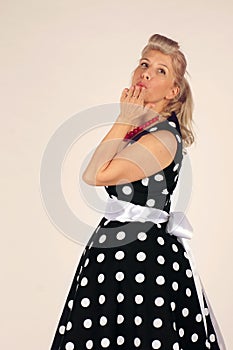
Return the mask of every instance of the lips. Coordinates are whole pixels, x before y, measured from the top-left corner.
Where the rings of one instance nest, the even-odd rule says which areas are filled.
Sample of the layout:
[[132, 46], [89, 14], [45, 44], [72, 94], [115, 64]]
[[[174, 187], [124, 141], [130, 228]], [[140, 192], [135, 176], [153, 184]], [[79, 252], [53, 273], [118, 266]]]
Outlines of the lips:
[[138, 86], [147, 88], [147, 87], [144, 83], [140, 82], [139, 81], [136, 85]]

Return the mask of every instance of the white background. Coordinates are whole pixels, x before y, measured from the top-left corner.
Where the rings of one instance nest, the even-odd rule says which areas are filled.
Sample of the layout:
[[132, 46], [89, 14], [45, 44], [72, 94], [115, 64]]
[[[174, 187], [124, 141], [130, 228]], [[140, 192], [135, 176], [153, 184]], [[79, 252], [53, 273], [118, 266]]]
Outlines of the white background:
[[[232, 321], [232, 235], [232, 137], [232, 61], [232, 19], [233, 1], [187, 1], [123, 0], [114, 1], [27, 1], [1, 2], [0, 8], [1, 68], [1, 156], [1, 247], [1, 347], [9, 349], [37, 350], [49, 349], [65, 299], [83, 248], [66, 237], [50, 220], [43, 206], [40, 191], [40, 164], [46, 145], [57, 128], [66, 120], [78, 112], [97, 105], [118, 102], [123, 88], [129, 86], [130, 76], [137, 63], [142, 49], [152, 34], [159, 33], [178, 41], [188, 60], [188, 69], [195, 102], [194, 120], [196, 125], [197, 143], [189, 149], [193, 177], [192, 194], [187, 212], [195, 233], [192, 244], [198, 264], [198, 269], [222, 330], [228, 349], [233, 348]], [[81, 212], [82, 219], [95, 227], [101, 217], [96, 211], [91, 212], [75, 189], [77, 177], [67, 157], [67, 166], [64, 170], [63, 185], [70, 206], [74, 212]], [[78, 171], [83, 155], [103, 137], [108, 128], [89, 135], [90, 143], [76, 149], [77, 161], [74, 165]], [[98, 191], [100, 198], [106, 196], [102, 187]]]

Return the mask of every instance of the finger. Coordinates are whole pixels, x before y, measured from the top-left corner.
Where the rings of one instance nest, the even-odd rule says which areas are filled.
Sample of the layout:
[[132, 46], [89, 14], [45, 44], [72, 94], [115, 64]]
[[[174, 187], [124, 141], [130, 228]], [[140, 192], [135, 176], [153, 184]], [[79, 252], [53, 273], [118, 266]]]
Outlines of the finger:
[[139, 92], [138, 100], [140, 100], [140, 101], [144, 100], [145, 96], [145, 92], [146, 88], [145, 87], [141, 87], [140, 94]]
[[135, 87], [133, 86], [135, 85], [132, 85], [129, 90], [128, 93], [128, 97], [130, 100], [133, 96]]
[[139, 98], [141, 91], [141, 87], [137, 86], [136, 85], [133, 93], [133, 97], [137, 99]]
[[130, 89], [126, 88], [124, 89], [123, 89], [120, 100], [122, 102], [128, 95], [129, 90]]

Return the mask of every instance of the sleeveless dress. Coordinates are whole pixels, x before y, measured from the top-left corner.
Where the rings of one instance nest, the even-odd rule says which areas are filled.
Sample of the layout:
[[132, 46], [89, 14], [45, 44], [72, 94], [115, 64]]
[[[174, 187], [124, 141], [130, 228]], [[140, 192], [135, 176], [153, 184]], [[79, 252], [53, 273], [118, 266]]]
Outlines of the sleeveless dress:
[[[205, 316], [208, 332], [206, 336], [203, 319], [188, 256], [183, 246], [175, 236], [168, 234], [165, 230], [167, 223], [155, 224], [151, 222], [131, 221], [132, 222], [109, 221], [103, 216], [98, 226], [94, 231], [85, 247], [76, 270], [51, 346], [50, 350], [82, 350], [91, 349], [98, 350], [102, 349], [113, 350], [151, 350], [155, 349], [168, 350], [200, 350], [209, 349], [216, 350], [220, 349], [205, 297]], [[171, 204], [171, 196], [177, 184], [180, 169], [182, 165], [183, 155], [180, 126], [176, 114], [173, 112], [168, 119], [144, 130], [133, 138], [129, 143], [136, 142], [142, 135], [159, 130], [168, 130], [175, 135], [177, 142], [177, 150], [174, 158], [170, 165], [155, 174], [140, 180], [115, 186], [105, 186], [108, 195], [117, 199], [149, 207], [161, 209], [169, 213]]]

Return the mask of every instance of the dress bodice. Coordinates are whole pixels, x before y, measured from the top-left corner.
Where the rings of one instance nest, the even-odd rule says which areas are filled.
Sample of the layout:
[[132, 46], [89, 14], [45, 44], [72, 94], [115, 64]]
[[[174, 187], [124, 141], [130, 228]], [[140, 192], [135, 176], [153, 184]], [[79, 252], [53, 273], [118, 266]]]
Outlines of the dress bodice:
[[144, 206], [157, 208], [168, 212], [169, 214], [171, 202], [170, 198], [177, 184], [179, 173], [182, 163], [183, 158], [181, 132], [179, 122], [175, 112], [173, 112], [165, 121], [158, 123], [154, 126], [149, 127], [133, 137], [129, 142], [130, 143], [136, 142], [138, 140], [145, 134], [162, 130], [167, 130], [171, 132], [175, 135], [177, 142], [177, 149], [174, 158], [170, 164], [162, 170], [142, 179], [135, 181], [118, 185], [105, 186], [105, 189], [110, 197], [114, 196], [120, 200], [126, 201]]

